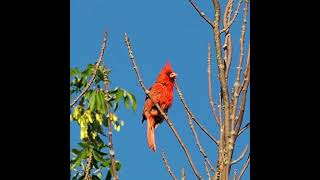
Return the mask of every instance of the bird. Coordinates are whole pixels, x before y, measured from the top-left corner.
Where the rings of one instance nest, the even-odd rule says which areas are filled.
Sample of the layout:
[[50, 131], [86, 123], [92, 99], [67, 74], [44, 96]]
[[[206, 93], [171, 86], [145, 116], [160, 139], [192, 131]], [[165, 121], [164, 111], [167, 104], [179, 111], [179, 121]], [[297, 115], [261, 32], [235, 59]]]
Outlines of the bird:
[[[158, 75], [156, 80], [154, 84], [149, 89], [149, 95], [152, 97], [156, 104], [158, 104], [163, 111], [163, 112], [167, 113], [172, 104], [174, 92], [173, 93], [174, 84], [177, 74], [173, 70], [171, 65], [169, 61], [167, 62]], [[164, 118], [153, 103], [150, 97], [146, 96], [142, 114], [142, 124], [147, 119], [147, 137], [148, 147], [156, 153], [155, 134], [155, 129], [163, 122]]]

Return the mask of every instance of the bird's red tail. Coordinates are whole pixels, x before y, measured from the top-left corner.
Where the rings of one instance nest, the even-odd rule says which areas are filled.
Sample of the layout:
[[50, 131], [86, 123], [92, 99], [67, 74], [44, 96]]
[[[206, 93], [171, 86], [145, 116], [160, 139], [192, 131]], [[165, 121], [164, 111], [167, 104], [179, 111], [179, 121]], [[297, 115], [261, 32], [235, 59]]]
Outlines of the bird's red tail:
[[149, 148], [155, 152], [156, 151], [155, 136], [154, 137], [155, 131], [155, 122], [153, 118], [154, 117], [149, 117], [147, 120], [147, 136], [148, 144]]

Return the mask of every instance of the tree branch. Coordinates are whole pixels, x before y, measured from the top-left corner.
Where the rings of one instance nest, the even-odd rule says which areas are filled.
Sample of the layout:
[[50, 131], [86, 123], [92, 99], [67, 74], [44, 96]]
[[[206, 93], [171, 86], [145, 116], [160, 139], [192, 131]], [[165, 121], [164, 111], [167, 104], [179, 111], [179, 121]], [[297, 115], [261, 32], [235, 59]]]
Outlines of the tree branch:
[[224, 58], [226, 63], [226, 77], [228, 80], [228, 77], [230, 70], [232, 59], [232, 45], [231, 34], [229, 33], [228, 32], [225, 38], [224, 50], [225, 56]]
[[87, 157], [87, 162], [85, 170], [85, 176], [84, 174], [85, 178], [83, 179], [87, 180], [91, 180], [90, 171], [91, 171], [92, 163], [92, 156], [93, 156], [92, 152], [90, 152], [88, 158]]
[[181, 173], [181, 180], [185, 180], [186, 178], [185, 170], [186, 169], [182, 168]]
[[[244, 44], [246, 28], [247, 19], [248, 5], [249, 0], [246, 0], [246, 2], [244, 10], [243, 22], [240, 40], [240, 54], [239, 63], [237, 69], [236, 79], [234, 85], [234, 91], [235, 89], [233, 96], [233, 107], [231, 115], [231, 119], [232, 125], [231, 124], [232, 131], [235, 127], [235, 124], [236, 118], [235, 118], [237, 110], [237, 105], [241, 91], [240, 77], [242, 69], [242, 65], [244, 53]], [[248, 48], [248, 50], [248, 55], [250, 52]], [[235, 134], [236, 133], [232, 134], [235, 135]]]
[[222, 24], [223, 22], [223, 27], [226, 27], [228, 24], [231, 18], [230, 16], [231, 16], [233, 6], [234, 2], [234, 0], [228, 0], [227, 4], [224, 11], [223, 19]]
[[236, 18], [239, 13], [240, 8], [242, 1], [243, 0], [239, 0], [237, 8], [235, 13], [233, 17], [226, 27], [219, 32], [221, 33], [226, 32], [226, 29], [227, 31], [234, 22]]
[[140, 75], [139, 71], [135, 62], [133, 52], [132, 53], [130, 42], [127, 33], [125, 33], [125, 42], [127, 46], [130, 58], [139, 81], [140, 85], [146, 94], [151, 100], [164, 118], [171, 129], [175, 135], [180, 144], [186, 155], [190, 165], [193, 171], [197, 177], [198, 179], [202, 179], [195, 166], [194, 165], [188, 150], [182, 140], [178, 133], [173, 125], [172, 121], [169, 118], [163, 111], [160, 107], [159, 104], [154, 103], [155, 102], [153, 97], [151, 96], [150, 95], [148, 90], [144, 85]]
[[237, 174], [237, 170], [235, 170], [234, 173], [233, 180], [236, 180]]
[[183, 105], [185, 110], [188, 112], [192, 119], [208, 137], [218, 145], [219, 143], [219, 141], [208, 132], [202, 124], [200, 124], [198, 120], [191, 111], [189, 107], [187, 105], [185, 101], [182, 93], [178, 85], [177, 80], [175, 82], [175, 87], [177, 91], [179, 98]]
[[[108, 117], [107, 115], [108, 131], [108, 138], [109, 144], [108, 142], [110, 158], [111, 162], [112, 174], [113, 180], [117, 180], [119, 179], [117, 173], [115, 159], [115, 153], [113, 145], [112, 136], [112, 131], [110, 115], [110, 108], [108, 102], [108, 95], [106, 95], [106, 102]], [[107, 94], [109, 91], [109, 81], [107, 71], [107, 69], [104, 65], [103, 72], [103, 79], [105, 86], [105, 90]]]
[[205, 169], [208, 177], [208, 180], [212, 179], [211, 178], [211, 176], [206, 162], [204, 162]]
[[248, 123], [239, 131], [238, 136], [243, 133], [246, 129], [250, 128], [250, 122]]
[[167, 160], [165, 152], [163, 150], [162, 154], [162, 158], [164, 162], [165, 166], [166, 166], [169, 173], [174, 180], [176, 180], [176, 178], [173, 173]]
[[245, 155], [247, 151], [248, 147], [248, 145], [246, 145], [244, 149], [239, 157], [240, 158], [238, 158], [230, 163], [232, 164], [230, 165], [235, 164], [244, 158]]
[[192, 123], [190, 114], [186, 113], [189, 121], [189, 125], [192, 132], [196, 141], [196, 143], [198, 147], [200, 152], [203, 156], [205, 160], [210, 166], [211, 170], [215, 171], [215, 169], [214, 169], [212, 164], [209, 160], [207, 155], [205, 151], [201, 145], [196, 132]]
[[107, 30], [104, 34], [104, 36], [103, 40], [100, 54], [97, 62], [96, 65], [95, 69], [90, 80], [87, 84], [85, 88], [82, 91], [74, 100], [70, 105], [70, 109], [80, 98], [81, 97], [82, 97], [89, 88], [93, 82], [96, 76], [98, 69], [103, 57], [105, 51], [107, 38]]
[[248, 45], [248, 49], [246, 61], [246, 67], [243, 77], [244, 75], [244, 77], [241, 84], [240, 89], [240, 91], [242, 91], [245, 83], [246, 81], [245, 77], [247, 76], [248, 67], [247, 69], [248, 65], [249, 61], [250, 63], [250, 42]]
[[205, 14], [202, 10], [201, 11], [199, 7], [197, 7], [197, 5], [192, 1], [194, 0], [189, 0], [189, 1], [193, 7], [204, 20], [212, 27], [213, 25], [211, 21]]
[[212, 95], [212, 85], [211, 81], [212, 83], [211, 76], [211, 50], [210, 43], [208, 43], [208, 86], [209, 98], [209, 102], [211, 106], [212, 111], [214, 115], [214, 117], [219, 126], [222, 127], [222, 123], [220, 121], [219, 123], [218, 116], [216, 115], [216, 111], [215, 109], [213, 100]]
[[249, 43], [248, 56], [246, 64], [245, 76], [243, 80], [243, 87], [241, 87], [242, 95], [242, 97], [240, 107], [238, 118], [236, 118], [236, 123], [235, 125], [236, 133], [237, 135], [239, 131], [242, 123], [245, 108], [246, 98], [247, 92], [250, 81], [250, 55], [249, 57], [250, 51], [250, 45]]
[[238, 180], [240, 180], [245, 171], [248, 166], [248, 165], [250, 162], [250, 153], [249, 155], [246, 162], [243, 167], [238, 178]]

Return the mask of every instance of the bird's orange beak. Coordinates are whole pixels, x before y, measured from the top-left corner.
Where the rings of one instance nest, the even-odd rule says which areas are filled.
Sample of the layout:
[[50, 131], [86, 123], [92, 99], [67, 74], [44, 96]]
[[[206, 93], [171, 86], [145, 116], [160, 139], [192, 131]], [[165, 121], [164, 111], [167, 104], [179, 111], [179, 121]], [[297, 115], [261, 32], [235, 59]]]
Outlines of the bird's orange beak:
[[174, 78], [179, 74], [177, 74], [173, 72], [170, 74], [170, 78]]

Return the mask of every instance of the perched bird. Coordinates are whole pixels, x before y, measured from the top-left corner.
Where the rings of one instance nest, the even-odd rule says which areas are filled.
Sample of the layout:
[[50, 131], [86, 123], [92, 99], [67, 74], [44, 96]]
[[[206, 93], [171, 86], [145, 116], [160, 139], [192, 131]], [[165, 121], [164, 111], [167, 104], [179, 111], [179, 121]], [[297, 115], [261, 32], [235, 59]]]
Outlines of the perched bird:
[[[155, 82], [149, 90], [149, 94], [153, 99], [160, 107], [166, 113], [172, 104], [173, 100], [173, 94], [174, 82], [177, 75], [172, 69], [171, 64], [168, 62], [163, 68], [159, 74]], [[147, 119], [147, 136], [148, 144], [149, 148], [155, 152], [156, 150], [155, 137], [154, 133], [157, 126], [163, 122], [164, 118], [161, 114], [157, 109], [149, 97], [147, 96], [145, 100], [142, 116], [142, 124]]]

